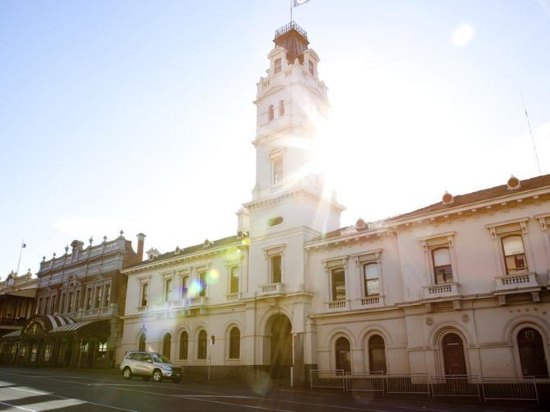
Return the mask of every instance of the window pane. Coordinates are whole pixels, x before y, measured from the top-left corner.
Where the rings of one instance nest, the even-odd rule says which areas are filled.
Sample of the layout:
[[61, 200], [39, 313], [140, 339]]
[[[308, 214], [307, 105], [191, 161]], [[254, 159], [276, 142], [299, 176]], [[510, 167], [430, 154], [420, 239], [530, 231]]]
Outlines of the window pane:
[[379, 268], [377, 263], [371, 263], [364, 265], [364, 274], [366, 279], [377, 279], [379, 276]]
[[282, 182], [283, 178], [283, 162], [282, 158], [278, 158], [278, 159], [273, 160], [273, 183], [277, 184], [278, 183]]
[[230, 277], [231, 275], [230, 282], [230, 293], [237, 293], [239, 290], [239, 268], [237, 267], [233, 267], [232, 269], [231, 267], [231, 272]]
[[502, 239], [502, 242], [505, 256], [515, 255], [524, 253], [523, 242], [521, 236], [510, 236]]
[[373, 295], [378, 295], [379, 293], [379, 280], [377, 279], [371, 279], [366, 281], [366, 288], [367, 294], [368, 296]]
[[332, 279], [332, 297], [333, 301], [345, 300], [346, 296], [345, 273], [344, 268], [336, 268], [331, 271]]
[[276, 256], [272, 256], [271, 259], [271, 277], [272, 275], [271, 283], [280, 283], [281, 281], [282, 276], [281, 269], [281, 257], [282, 256], [278, 255]]
[[450, 253], [448, 248], [440, 248], [432, 251], [434, 266], [440, 266], [451, 265]]

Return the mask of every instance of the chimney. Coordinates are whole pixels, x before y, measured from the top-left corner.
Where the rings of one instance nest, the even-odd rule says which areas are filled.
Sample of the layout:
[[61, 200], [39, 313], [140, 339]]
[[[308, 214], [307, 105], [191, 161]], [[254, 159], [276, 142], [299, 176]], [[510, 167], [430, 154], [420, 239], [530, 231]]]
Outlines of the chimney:
[[141, 233], [140, 232], [137, 236], [138, 241], [137, 246], [137, 254], [138, 262], [142, 262], [143, 258], [144, 248], [144, 240], [146, 236], [145, 234]]

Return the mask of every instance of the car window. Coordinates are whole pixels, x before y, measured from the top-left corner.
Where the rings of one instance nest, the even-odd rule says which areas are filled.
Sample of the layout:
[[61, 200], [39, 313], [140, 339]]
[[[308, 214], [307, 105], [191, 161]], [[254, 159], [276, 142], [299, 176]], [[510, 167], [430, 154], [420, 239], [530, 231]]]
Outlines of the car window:
[[164, 356], [163, 355], [155, 354], [154, 353], [153, 358], [154, 362], [161, 363], [170, 363], [170, 360]]
[[151, 356], [147, 354], [143, 354], [141, 360], [145, 362], [152, 362], [151, 360]]

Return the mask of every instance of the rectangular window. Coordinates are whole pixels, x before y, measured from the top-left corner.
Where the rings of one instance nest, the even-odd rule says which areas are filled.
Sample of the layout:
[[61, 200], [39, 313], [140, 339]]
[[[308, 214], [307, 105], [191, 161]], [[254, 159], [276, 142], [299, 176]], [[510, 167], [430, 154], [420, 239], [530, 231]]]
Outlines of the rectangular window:
[[183, 299], [187, 298], [188, 292], [188, 282], [189, 278], [186, 276], [181, 278], [181, 298]]
[[332, 296], [332, 301], [341, 301], [346, 299], [345, 269], [340, 267], [338, 268], [333, 268], [331, 271]]
[[103, 304], [104, 307], [108, 307], [110, 303], [111, 286], [110, 284], [106, 284], [104, 287]]
[[232, 267], [230, 270], [230, 293], [238, 293], [239, 291], [239, 279], [240, 275], [239, 271], [239, 267]]
[[49, 296], [45, 298], [45, 301], [44, 314], [49, 314], [50, 312], [50, 298]]
[[148, 283], [143, 283], [141, 287], [141, 293], [140, 306], [143, 307], [147, 306], [148, 302]]
[[274, 255], [276, 256], [271, 256], [270, 260], [271, 266], [271, 283], [281, 283], [282, 279], [282, 268], [281, 261], [282, 263], [281, 255]]
[[501, 240], [505, 262], [506, 274], [510, 275], [526, 273], [527, 271], [527, 266], [523, 241], [522, 235], [512, 235], [510, 236], [502, 237]]
[[67, 312], [70, 313], [72, 312], [73, 304], [73, 293], [71, 290], [68, 294]]
[[164, 293], [164, 301], [167, 302], [171, 300], [172, 292], [172, 279], [167, 279], [165, 280]]
[[65, 307], [65, 295], [64, 291], [61, 295], [59, 307], [59, 311], [60, 313], [64, 313]]
[[280, 72], [282, 68], [282, 60], [281, 58], [277, 58], [274, 62], [274, 74], [276, 74]]
[[101, 301], [101, 286], [96, 286], [95, 291], [95, 301], [94, 308], [97, 309], [100, 307]]
[[88, 287], [86, 291], [86, 303], [85, 308], [86, 310], [90, 310], [92, 306], [92, 293], [93, 289], [90, 287]]
[[432, 249], [432, 258], [434, 278], [436, 284], [449, 283], [453, 281], [452, 270], [451, 258], [450, 251], [448, 247], [441, 247], [443, 248]]
[[379, 282], [379, 278], [380, 272], [378, 263], [374, 262], [363, 264], [364, 288], [365, 296], [375, 296], [380, 294]]
[[315, 74], [315, 67], [314, 63], [310, 60], [308, 60], [308, 64], [309, 72], [312, 76]]
[[205, 272], [203, 272], [199, 274], [199, 288], [200, 286], [199, 295], [201, 297], [205, 297], [206, 295], [207, 282], [206, 281], [207, 277], [207, 273]]
[[75, 310], [78, 310], [81, 306], [80, 301], [81, 291], [79, 288], [76, 292], [75, 303]]
[[272, 176], [273, 184], [277, 184], [282, 183], [283, 179], [283, 161], [282, 157], [278, 157], [278, 158], [273, 159], [272, 166]]

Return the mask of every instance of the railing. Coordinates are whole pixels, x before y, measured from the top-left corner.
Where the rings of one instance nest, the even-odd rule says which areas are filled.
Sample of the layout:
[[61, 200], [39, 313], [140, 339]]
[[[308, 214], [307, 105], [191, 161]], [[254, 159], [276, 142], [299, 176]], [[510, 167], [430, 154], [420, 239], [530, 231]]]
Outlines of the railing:
[[362, 307], [363, 306], [365, 306], [376, 305], [380, 303], [380, 296], [372, 296], [370, 297], [364, 297], [360, 299]]
[[529, 401], [539, 403], [539, 397], [536, 380], [532, 377], [521, 378], [513, 377], [480, 377], [476, 375], [442, 375], [430, 376], [426, 374], [402, 374], [396, 375], [372, 374], [353, 374], [340, 369], [336, 370], [310, 370], [310, 387], [322, 389], [337, 389], [349, 392], [363, 391], [383, 396], [406, 395], [415, 395], [429, 397], [447, 397], [476, 398], [480, 401], [500, 401], [504, 400]]
[[336, 301], [331, 301], [327, 302], [327, 305], [329, 309], [342, 308], [346, 308], [347, 306], [347, 300], [334, 300]]
[[300, 27], [295, 21], [291, 21], [291, 22], [275, 31], [275, 38], [276, 38], [288, 32], [293, 29], [300, 33], [303, 37], [307, 39], [307, 32]]
[[340, 389], [345, 390], [344, 370], [341, 369], [337, 370], [310, 370], [310, 388], [333, 389]]
[[536, 382], [534, 377], [526, 377], [521, 380], [516, 378], [484, 377], [482, 380], [482, 395], [485, 400], [516, 400], [535, 401], [539, 404], [539, 400]]
[[427, 374], [412, 374], [410, 375], [385, 375], [386, 381], [386, 394], [412, 394], [430, 396], [430, 383]]
[[476, 397], [481, 401], [481, 394], [478, 375], [443, 375], [439, 376], [431, 376], [432, 396], [435, 397]]
[[524, 274], [520, 274], [501, 276], [495, 278], [496, 284], [496, 291], [501, 291], [517, 289], [521, 288], [538, 287], [540, 286], [537, 281], [534, 273], [526, 273]]
[[284, 293], [285, 284], [281, 283], [272, 283], [268, 284], [260, 285], [260, 292], [263, 294], [280, 294]]
[[425, 295], [426, 298], [433, 298], [450, 296], [459, 295], [458, 287], [458, 283], [445, 283], [447, 284], [430, 285], [425, 287], [426, 292]]

